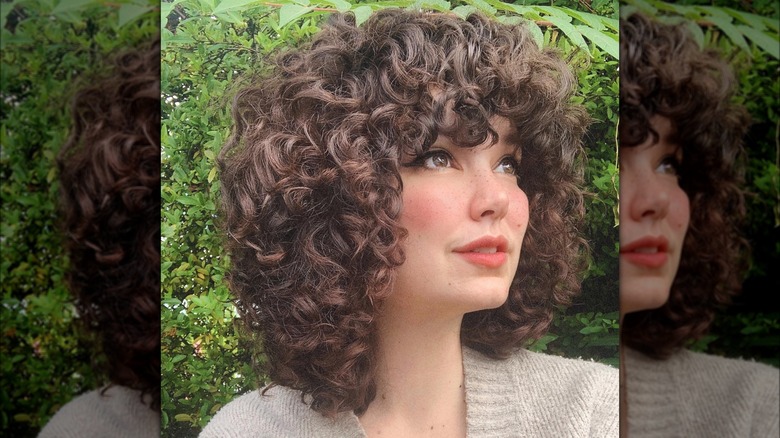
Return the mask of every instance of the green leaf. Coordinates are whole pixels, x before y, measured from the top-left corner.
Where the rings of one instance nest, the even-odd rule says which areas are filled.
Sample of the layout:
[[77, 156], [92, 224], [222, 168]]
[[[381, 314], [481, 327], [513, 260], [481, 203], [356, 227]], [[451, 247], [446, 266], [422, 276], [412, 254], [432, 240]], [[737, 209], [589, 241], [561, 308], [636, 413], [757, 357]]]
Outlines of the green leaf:
[[253, 3], [262, 3], [258, 0], [223, 0], [214, 8], [212, 12], [213, 14], [224, 13], [229, 11], [233, 11], [246, 9], [246, 6]]
[[451, 5], [448, 1], [444, 0], [416, 0], [414, 4], [410, 6], [410, 9], [421, 10], [433, 10], [437, 11], [444, 12], [450, 11]]
[[748, 26], [753, 28], [757, 30], [763, 30], [767, 27], [765, 20], [764, 22], [765, 17], [741, 11], [739, 11], [729, 8], [723, 8], [723, 11]]
[[705, 36], [703, 31], [701, 27], [694, 21], [685, 20], [685, 25], [688, 29], [689, 33], [696, 43], [698, 44], [699, 48], [704, 48], [705, 40]]
[[356, 23], [358, 26], [365, 22], [369, 18], [373, 12], [373, 9], [369, 6], [364, 5], [360, 5], [351, 10], [354, 15], [355, 15]]
[[352, 4], [345, 0], [322, 0], [322, 3], [333, 7], [340, 12], [345, 12], [351, 10]]
[[711, 21], [732, 40], [732, 42], [744, 50], [750, 53], [750, 49], [741, 32], [731, 23], [732, 19], [729, 15], [719, 10], [710, 8], [711, 15], [703, 18], [710, 21]]
[[589, 327], [585, 327], [578, 332], [586, 335], [590, 334], [599, 333], [605, 331], [604, 327], [598, 326], [587, 326]]
[[473, 6], [485, 14], [489, 16], [495, 16], [496, 12], [496, 9], [484, 0], [465, 0], [469, 5]]
[[453, 8], [452, 12], [456, 15], [463, 19], [467, 18], [470, 15], [477, 11], [477, 10], [474, 6], [468, 5], [462, 5], [455, 8]]
[[231, 11], [224, 13], [214, 13], [214, 16], [220, 20], [227, 23], [237, 24], [241, 24], [245, 22], [241, 15], [235, 11]]
[[544, 43], [544, 36], [541, 28], [537, 25], [535, 21], [531, 20], [525, 20], [524, 24], [531, 34], [534, 40], [537, 44], [539, 48], [542, 48]]
[[201, 205], [197, 198], [195, 197], [179, 196], [177, 199], [178, 202], [185, 205], [197, 206]]
[[579, 32], [590, 40], [598, 47], [616, 59], [619, 59], [619, 44], [617, 40], [613, 38], [611, 34], [607, 34], [587, 26], [579, 25], [574, 26]]
[[51, 13], [55, 15], [59, 15], [66, 12], [74, 12], [85, 9], [92, 4], [100, 4], [94, 0], [61, 0], [57, 5], [51, 12]]
[[765, 52], [776, 59], [780, 59], [780, 40], [778, 40], [776, 36], [774, 38], [766, 33], [754, 28], [740, 25], [735, 27], [740, 31], [755, 44]]
[[295, 4], [285, 4], [280, 8], [279, 13], [279, 26], [282, 27], [299, 18], [314, 9], [311, 7], [303, 6]]
[[[550, 15], [545, 18], [548, 20], [564, 33], [565, 36], [575, 45], [579, 47], [589, 54], [590, 52], [586, 43], [579, 31], [567, 20], [557, 15]], [[566, 17], [570, 20], [572, 18]]]
[[121, 6], [118, 13], [119, 17], [118, 24], [120, 28], [140, 17], [144, 14], [152, 10], [154, 8], [147, 6], [139, 5], [131, 3], [128, 3]]

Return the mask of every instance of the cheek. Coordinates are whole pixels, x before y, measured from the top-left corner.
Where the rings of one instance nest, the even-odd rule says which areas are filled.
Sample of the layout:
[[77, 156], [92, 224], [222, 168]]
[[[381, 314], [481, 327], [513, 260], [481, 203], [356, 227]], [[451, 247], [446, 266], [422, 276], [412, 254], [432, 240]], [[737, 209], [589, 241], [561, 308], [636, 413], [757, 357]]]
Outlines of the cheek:
[[670, 203], [669, 222], [672, 229], [680, 235], [684, 236], [687, 230], [690, 220], [690, 202], [688, 196], [683, 190], [678, 188], [671, 194]]
[[418, 189], [414, 187], [405, 187], [403, 194], [403, 205], [400, 220], [401, 225], [405, 228], [412, 234], [430, 229], [436, 227], [440, 227], [447, 217], [453, 217], [455, 212], [455, 206], [453, 203], [453, 194], [446, 190]]
[[528, 199], [524, 191], [519, 189], [515, 192], [513, 191], [510, 196], [509, 209], [507, 213], [507, 219], [510, 225], [511, 226], [521, 233], [521, 238], [525, 234], [529, 221], [530, 212]]

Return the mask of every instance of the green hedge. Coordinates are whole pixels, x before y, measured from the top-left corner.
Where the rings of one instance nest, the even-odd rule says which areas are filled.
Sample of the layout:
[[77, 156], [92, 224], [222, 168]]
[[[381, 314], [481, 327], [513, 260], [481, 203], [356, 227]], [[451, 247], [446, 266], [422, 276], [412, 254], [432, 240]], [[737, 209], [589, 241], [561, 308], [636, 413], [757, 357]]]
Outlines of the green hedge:
[[104, 379], [91, 368], [93, 356], [88, 342], [80, 337], [74, 325], [75, 314], [63, 279], [66, 263], [57, 227], [56, 202], [58, 190], [55, 158], [68, 133], [70, 123], [69, 102], [76, 89], [107, 69], [112, 54], [146, 40], [158, 31], [158, 15], [152, 2], [127, 3], [107, 6], [101, 1], [72, 1], [20, 0], [0, 3], [2, 64], [0, 76], [0, 105], [3, 117], [0, 132], [0, 194], [2, 201], [0, 288], [2, 292], [0, 344], [2, 391], [0, 398], [0, 418], [4, 436], [34, 436], [57, 409], [77, 394], [99, 386]]

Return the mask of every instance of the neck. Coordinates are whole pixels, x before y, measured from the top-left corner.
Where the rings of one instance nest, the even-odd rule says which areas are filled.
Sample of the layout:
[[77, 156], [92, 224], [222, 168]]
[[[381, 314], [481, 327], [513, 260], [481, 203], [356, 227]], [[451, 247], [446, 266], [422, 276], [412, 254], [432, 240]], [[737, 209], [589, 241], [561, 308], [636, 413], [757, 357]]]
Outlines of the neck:
[[460, 330], [462, 315], [436, 318], [429, 314], [410, 314], [408, 308], [396, 313], [389, 302], [378, 322], [379, 332], [377, 378], [377, 396], [360, 420], [369, 436], [446, 436], [450, 437], [465, 436], [466, 420], [465, 390], [463, 379], [462, 349], [460, 339]]

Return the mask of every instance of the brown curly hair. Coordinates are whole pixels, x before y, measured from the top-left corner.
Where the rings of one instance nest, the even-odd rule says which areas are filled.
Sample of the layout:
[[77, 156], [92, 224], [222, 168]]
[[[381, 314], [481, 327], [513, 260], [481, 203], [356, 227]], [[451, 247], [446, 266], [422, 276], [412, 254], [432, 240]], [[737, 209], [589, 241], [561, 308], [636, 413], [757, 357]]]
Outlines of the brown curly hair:
[[748, 244], [741, 231], [741, 224], [745, 216], [744, 194], [741, 187], [744, 156], [742, 140], [749, 123], [747, 111], [732, 101], [736, 79], [730, 67], [716, 52], [700, 49], [682, 24], [674, 25], [660, 24], [638, 12], [620, 21], [620, 148], [642, 144], [649, 137], [659, 138], [648, 122], [653, 115], [661, 115], [673, 121], [673, 141], [682, 147], [684, 157], [680, 170], [680, 185], [690, 199], [691, 218], [683, 246], [681, 261], [666, 305], [656, 309], [626, 314], [621, 325], [622, 343], [661, 360], [706, 333], [718, 309], [726, 305], [739, 290], [747, 264]]
[[499, 308], [466, 314], [462, 325], [461, 342], [494, 358], [503, 358], [546, 331], [556, 306], [566, 304], [579, 289], [580, 256], [586, 245], [577, 230], [583, 215], [581, 138], [589, 121], [584, 111], [570, 103], [576, 80], [559, 55], [539, 48], [525, 28], [499, 24], [476, 14], [463, 20], [453, 15], [391, 9], [378, 12], [359, 28], [351, 15], [334, 14], [310, 44], [280, 55], [272, 71], [239, 92], [233, 104], [234, 130], [219, 159], [222, 189], [221, 206], [231, 264], [229, 279], [244, 326], [259, 339], [268, 361], [256, 371], [267, 372], [273, 383], [297, 389], [310, 396], [312, 409], [327, 415], [349, 410], [363, 412], [375, 396], [374, 355], [377, 337], [375, 319], [392, 288], [395, 268], [404, 263], [403, 242], [406, 232], [399, 225], [403, 190], [398, 158], [423, 154], [441, 134], [463, 147], [473, 147], [498, 136], [488, 122], [493, 115], [508, 118], [518, 134], [512, 141], [522, 149], [519, 184], [530, 200], [530, 219], [519, 266], [506, 303]]
[[67, 141], [58, 155], [62, 225], [69, 262], [67, 278], [83, 327], [99, 338], [100, 350], [107, 360], [107, 374], [111, 383], [139, 390], [142, 396], [151, 395], [151, 409], [159, 409], [160, 402], [160, 41], [159, 36], [142, 48], [129, 51], [117, 57], [110, 74], [96, 83], [80, 89], [72, 101], [72, 127]]

